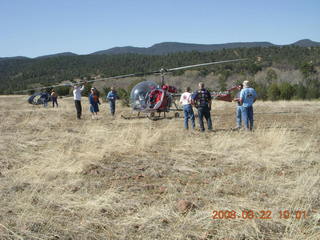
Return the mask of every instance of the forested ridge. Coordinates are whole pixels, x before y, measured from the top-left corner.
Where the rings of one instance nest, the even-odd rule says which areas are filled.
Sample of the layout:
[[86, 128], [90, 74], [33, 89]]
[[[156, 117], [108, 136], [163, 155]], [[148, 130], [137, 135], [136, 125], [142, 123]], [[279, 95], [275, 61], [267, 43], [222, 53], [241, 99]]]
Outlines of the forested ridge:
[[[248, 60], [243, 62], [224, 64], [198, 68], [199, 74], [204, 77], [210, 74], [218, 76], [220, 80], [219, 90], [224, 90], [229, 77], [233, 75], [245, 76], [254, 80], [256, 75], [262, 72], [266, 73], [265, 80], [260, 80], [256, 86], [259, 89], [261, 98], [274, 100], [284, 98], [281, 94], [281, 88], [290, 88], [290, 98], [297, 95], [297, 91], [303, 91], [299, 98], [318, 98], [320, 95], [319, 69], [320, 65], [320, 47], [281, 46], [283, 47], [271, 46], [273, 47], [264, 47], [225, 49], [217, 51], [205, 52], [196, 52], [198, 51], [176, 53], [164, 55], [147, 55], [131, 54], [109, 55], [95, 55], [57, 56], [45, 58], [37, 58], [33, 59], [23, 58], [4, 58], [0, 59], [0, 93], [6, 94], [32, 87], [53, 85], [65, 81], [72, 81], [75, 79], [91, 79], [95, 77], [107, 77], [131, 73], [155, 71], [162, 67], [169, 68], [200, 63], [241, 58], [247, 58]], [[277, 74], [278, 69], [280, 71], [294, 71], [298, 70], [302, 76], [299, 82], [294, 82], [289, 79], [285, 81], [279, 81]], [[182, 70], [174, 74], [179, 75], [184, 73]], [[308, 93], [308, 88], [312, 88], [313, 93]]]

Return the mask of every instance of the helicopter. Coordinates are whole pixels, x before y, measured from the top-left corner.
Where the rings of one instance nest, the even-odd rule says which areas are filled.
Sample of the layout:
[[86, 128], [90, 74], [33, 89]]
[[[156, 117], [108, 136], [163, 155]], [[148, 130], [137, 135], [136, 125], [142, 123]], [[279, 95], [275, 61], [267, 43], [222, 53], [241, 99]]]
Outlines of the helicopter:
[[33, 94], [28, 98], [28, 102], [33, 105], [44, 105], [44, 104], [49, 102], [51, 101], [51, 97], [48, 93], [44, 92], [38, 92]]
[[[132, 110], [138, 112], [137, 117], [140, 117], [140, 113], [146, 113], [148, 118], [154, 118], [156, 112], [159, 113], [158, 119], [161, 113], [164, 113], [164, 117], [167, 112], [172, 111], [176, 111], [175, 116], [175, 117], [179, 117], [179, 113], [177, 111], [183, 111], [175, 104], [174, 97], [180, 96], [177, 93], [177, 89], [173, 86], [165, 84], [159, 85], [154, 82], [150, 81], [143, 81], [134, 86], [130, 94], [130, 103]], [[126, 119], [132, 118], [134, 117], [129, 117], [122, 115], [120, 116]], [[171, 108], [173, 103], [175, 108], [173, 109]]]
[[[164, 77], [166, 73], [175, 71], [185, 69], [223, 63], [240, 61], [247, 60], [245, 59], [235, 59], [233, 60], [229, 60], [216, 62], [212, 62], [199, 64], [191, 65], [169, 69], [162, 68], [158, 71], [152, 72], [152, 74], [156, 74], [156, 73], [161, 75], [161, 85], [151, 81], [144, 81], [139, 83], [131, 89], [130, 98], [130, 103], [132, 110], [138, 112], [138, 115], [135, 117], [140, 117], [140, 113], [145, 113], [149, 119], [154, 120], [159, 120], [161, 112], [163, 114], [163, 118], [166, 118], [166, 113], [171, 111], [175, 112], [174, 115], [176, 118], [180, 116], [179, 112], [184, 110], [182, 108], [178, 107], [175, 100], [176, 97], [180, 97], [182, 95], [177, 93], [177, 89], [176, 87], [165, 84]], [[232, 102], [231, 92], [238, 89], [238, 85], [233, 87], [223, 92], [212, 92], [211, 94], [214, 99], [219, 100]], [[123, 118], [127, 119], [136, 118], [133, 117], [121, 115]], [[156, 112], [160, 114], [156, 117], [155, 116]]]

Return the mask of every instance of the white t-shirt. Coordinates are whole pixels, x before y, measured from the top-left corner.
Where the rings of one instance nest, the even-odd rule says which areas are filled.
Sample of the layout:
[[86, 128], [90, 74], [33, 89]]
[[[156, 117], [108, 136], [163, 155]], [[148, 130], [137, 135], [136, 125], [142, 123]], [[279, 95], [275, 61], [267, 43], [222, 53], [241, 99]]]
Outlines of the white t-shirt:
[[77, 87], [73, 90], [74, 100], [78, 100], [81, 101], [81, 93], [84, 89], [84, 85], [80, 88], [81, 87]]
[[181, 95], [180, 102], [183, 106], [186, 105], [191, 104], [191, 93], [187, 92], [185, 92]]

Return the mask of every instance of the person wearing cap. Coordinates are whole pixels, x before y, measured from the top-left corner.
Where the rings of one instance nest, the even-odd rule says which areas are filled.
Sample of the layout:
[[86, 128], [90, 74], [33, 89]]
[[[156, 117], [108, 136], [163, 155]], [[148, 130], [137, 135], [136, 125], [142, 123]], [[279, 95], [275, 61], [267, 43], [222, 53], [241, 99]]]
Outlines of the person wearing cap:
[[239, 84], [237, 87], [239, 91], [237, 93], [234, 99], [232, 100], [235, 101], [237, 103], [236, 112], [236, 125], [237, 125], [236, 129], [241, 129], [242, 123], [242, 105], [240, 103], [240, 93], [243, 88], [243, 84]]
[[191, 94], [192, 96], [190, 87], [187, 87], [185, 91], [181, 96], [180, 99], [180, 103], [183, 107], [184, 117], [184, 127], [185, 129], [189, 129], [188, 122], [189, 118], [191, 121], [192, 129], [196, 128], [195, 127], [195, 118], [191, 102], [192, 102], [191, 96]]
[[203, 119], [203, 117], [207, 120], [208, 130], [212, 130], [212, 124], [210, 110], [211, 112], [211, 104], [212, 98], [210, 92], [204, 88], [204, 83], [200, 82], [198, 86], [199, 87], [198, 91], [194, 92], [192, 96], [192, 101], [198, 110], [198, 116], [200, 128], [201, 131], [205, 131]]
[[58, 107], [58, 103], [57, 100], [58, 94], [54, 91], [56, 90], [52, 89], [51, 93], [52, 105], [54, 109], [55, 105], [57, 106], [55, 107]]
[[244, 81], [243, 84], [243, 88], [240, 93], [240, 103], [242, 106], [241, 110], [242, 114], [242, 121], [243, 119], [245, 129], [251, 131], [253, 128], [253, 120], [254, 122], [253, 115], [253, 105], [256, 100], [257, 96], [256, 92], [250, 85], [249, 81]]
[[91, 93], [90, 93], [88, 98], [89, 98], [90, 107], [90, 111], [92, 114], [92, 119], [95, 119], [95, 115], [96, 116], [96, 118], [99, 111], [99, 107], [100, 103], [99, 99], [99, 95], [96, 89], [95, 88], [91, 88]]
[[116, 92], [114, 87], [111, 87], [111, 91], [109, 91], [106, 97], [109, 102], [110, 106], [110, 111], [112, 116], [114, 116], [116, 107], [116, 99], [120, 99], [119, 98]]
[[84, 85], [80, 86], [81, 85], [75, 85], [74, 88], [73, 93], [74, 99], [77, 115], [77, 119], [81, 119], [82, 112], [82, 108], [81, 103], [82, 92], [84, 89]]

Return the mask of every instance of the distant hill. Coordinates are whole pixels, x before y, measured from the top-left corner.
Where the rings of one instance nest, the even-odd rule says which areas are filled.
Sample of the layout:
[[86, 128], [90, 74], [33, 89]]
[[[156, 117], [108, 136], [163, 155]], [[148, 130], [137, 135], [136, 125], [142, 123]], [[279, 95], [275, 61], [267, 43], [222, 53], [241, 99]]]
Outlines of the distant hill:
[[301, 40], [300, 40], [292, 44], [293, 45], [299, 46], [302, 47], [309, 47], [320, 46], [320, 42], [316, 42], [309, 39], [303, 39]]
[[[95, 52], [90, 55], [101, 55], [103, 54], [112, 55], [130, 53], [149, 55], [163, 55], [171, 53], [197, 51], [201, 52], [214, 51], [223, 49], [244, 48], [260, 47], [283, 46], [287, 45], [278, 45], [268, 42], [239, 42], [220, 44], [193, 44], [189, 43], [167, 42], [162, 42], [164, 43], [159, 43], [147, 48], [134, 47], [130, 46], [122, 47], [116, 47], [109, 49]], [[312, 41], [308, 39], [304, 39], [288, 45], [294, 45], [304, 47], [320, 46], [320, 42]]]
[[[87, 55], [108, 55], [131, 54], [154, 55], [163, 55], [180, 52], [189, 52], [194, 51], [203, 52], [216, 51], [224, 49], [244, 48], [265, 47], [270, 47], [275, 46], [279, 47], [284, 46], [288, 46], [313, 47], [320, 46], [320, 42], [316, 42], [309, 39], [302, 39], [291, 44], [285, 45], [278, 45], [268, 42], [238, 42], [219, 44], [196, 44], [190, 43], [168, 42], [164, 42], [152, 45], [151, 47], [137, 47], [129, 46], [119, 47], [115, 47], [105, 50], [97, 51]], [[78, 56], [80, 55], [70, 52], [64, 52], [60, 53], [40, 56], [33, 59], [42, 59], [55, 57], [68, 56]], [[30, 59], [22, 56], [17, 56], [15, 57], [6, 57], [0, 58], [0, 61], [7, 60], [13, 60]]]
[[30, 58], [22, 56], [16, 56], [14, 57], [4, 57], [0, 58], [0, 61], [9, 60], [25, 60], [30, 59]]
[[62, 52], [64, 53], [59, 53], [48, 55], [47, 55], [36, 57], [37, 59], [44, 58], [58, 57], [61, 56], [77, 56], [77, 54], [70, 52]]
[[197, 51], [202, 52], [218, 50], [224, 49], [239, 48], [263, 47], [275, 46], [274, 44], [267, 42], [240, 42], [221, 44], [193, 44], [189, 43], [167, 42], [162, 42], [164, 43], [159, 43], [147, 48], [141, 48], [129, 46], [123, 47], [117, 47], [92, 53], [92, 55], [111, 54], [118, 54], [131, 53], [149, 55], [162, 55], [171, 53]]

